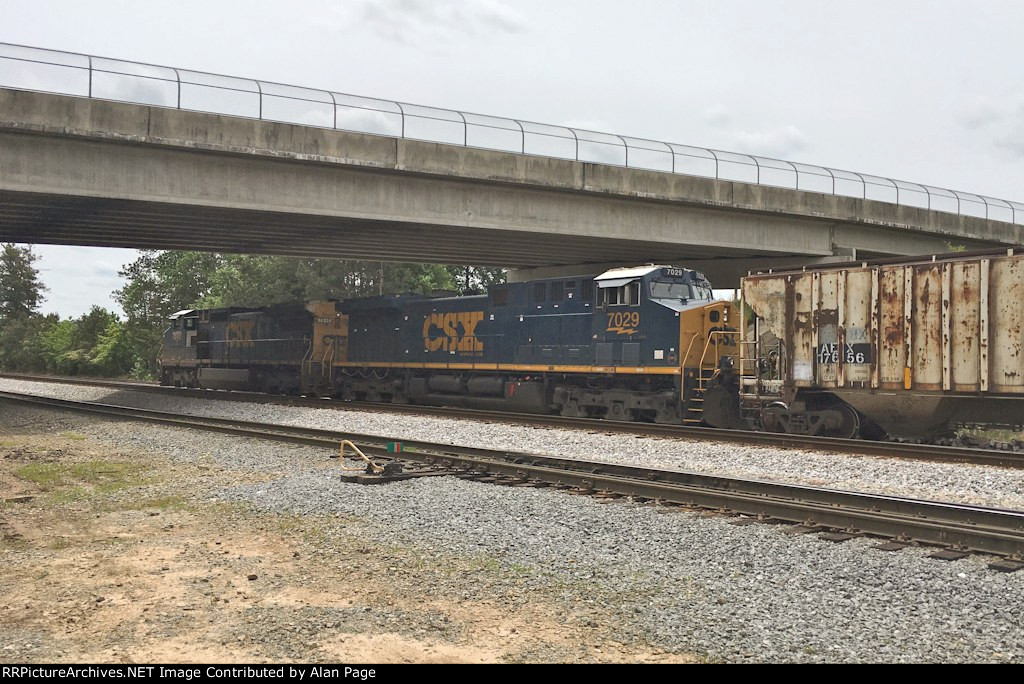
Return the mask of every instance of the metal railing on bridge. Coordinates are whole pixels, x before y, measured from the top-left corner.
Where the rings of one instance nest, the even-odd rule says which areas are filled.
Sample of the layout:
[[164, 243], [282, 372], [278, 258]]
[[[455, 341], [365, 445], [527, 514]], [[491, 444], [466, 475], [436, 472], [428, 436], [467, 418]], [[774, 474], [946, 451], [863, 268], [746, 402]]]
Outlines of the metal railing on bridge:
[[1024, 225], [1024, 204], [980, 195], [872, 175], [765, 157], [496, 116], [490, 116], [257, 80], [0, 42], [0, 87], [44, 92], [211, 113], [588, 162], [606, 164], [879, 201]]

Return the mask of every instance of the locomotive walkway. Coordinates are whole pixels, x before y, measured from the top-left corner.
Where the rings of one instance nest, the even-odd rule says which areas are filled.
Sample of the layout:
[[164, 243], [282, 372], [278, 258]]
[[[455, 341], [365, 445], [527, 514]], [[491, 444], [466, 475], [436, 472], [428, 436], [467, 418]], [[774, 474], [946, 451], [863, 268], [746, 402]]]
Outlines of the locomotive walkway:
[[[1024, 205], [910, 183], [750, 156], [358, 98], [339, 94], [0, 44], [0, 241], [241, 252], [499, 265], [525, 269], [583, 264], [676, 263], [699, 268], [723, 286], [747, 269], [835, 259], [944, 252], [950, 242], [972, 249], [1024, 243]], [[224, 105], [227, 97], [243, 97], [245, 106]], [[569, 141], [565, 152], [551, 146]]]

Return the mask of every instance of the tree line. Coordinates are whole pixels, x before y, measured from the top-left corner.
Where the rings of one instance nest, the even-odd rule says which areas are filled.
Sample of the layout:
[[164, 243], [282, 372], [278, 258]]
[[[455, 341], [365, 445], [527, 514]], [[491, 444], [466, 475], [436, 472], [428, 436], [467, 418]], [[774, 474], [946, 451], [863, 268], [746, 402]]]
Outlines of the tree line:
[[385, 294], [411, 293], [428, 294], [439, 291], [479, 294], [489, 285], [505, 281], [504, 269], [426, 264], [412, 264], [177, 251], [146, 251], [119, 272], [125, 284], [112, 294], [124, 313], [123, 317], [98, 305], [78, 318], [61, 319], [58, 315], [38, 313], [46, 290], [36, 267], [38, 257], [30, 247], [3, 243], [0, 247], [0, 369], [7, 371], [52, 373], [64, 375], [155, 377], [159, 352], [169, 315], [183, 309], [233, 306], [256, 307], [285, 303], [301, 303], [319, 299], [344, 299]]

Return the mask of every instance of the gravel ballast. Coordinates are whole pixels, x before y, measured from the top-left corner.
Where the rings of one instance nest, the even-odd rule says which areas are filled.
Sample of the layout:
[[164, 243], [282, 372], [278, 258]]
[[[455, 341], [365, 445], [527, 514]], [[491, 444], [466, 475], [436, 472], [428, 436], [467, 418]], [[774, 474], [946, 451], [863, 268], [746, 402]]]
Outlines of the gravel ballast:
[[[868, 539], [833, 545], [809, 536], [788, 535], [772, 525], [735, 526], [725, 517], [676, 512], [628, 502], [609, 502], [544, 490], [500, 487], [448, 478], [419, 480], [375, 487], [339, 483], [336, 468], [325, 468], [326, 452], [172, 428], [145, 426], [1, 404], [0, 424], [69, 429], [118, 446], [146, 448], [175, 459], [273, 476], [271, 481], [209, 489], [200, 482], [179, 483], [213, 501], [241, 501], [267, 512], [343, 516], [380, 547], [413, 547], [426, 558], [479, 557], [518, 571], [530, 587], [563, 587], [566, 594], [590, 596], [568, 620], [606, 620], [620, 642], [642, 642], [674, 652], [697, 652], [711, 659], [733, 662], [879, 661], [892, 662], [1024, 662], [1024, 573], [1005, 575], [987, 569], [987, 558], [973, 557], [951, 564], [930, 559], [923, 548], [884, 554]], [[424, 593], [442, 588], [473, 598], [475, 589], [462, 578], [438, 575]]]
[[591, 584], [619, 595], [615, 606], [623, 640], [644, 639], [670, 650], [690, 650], [728, 661], [853, 661], [936, 662], [984, 660], [1024, 660], [1023, 575], [1002, 575], [989, 571], [980, 557], [952, 565], [926, 558], [928, 552], [918, 549], [892, 555], [869, 548], [878, 542], [861, 540], [837, 546], [808, 536], [787, 536], [776, 526], [734, 526], [725, 518], [710, 518], [688, 513], [661, 514], [654, 508], [626, 503], [603, 504], [596, 500], [541, 490], [508, 489], [452, 479], [419, 481], [389, 486], [386, 496], [371, 488], [340, 484], [332, 475], [306, 473], [288, 477], [269, 486], [244, 486], [227, 493], [269, 511], [358, 514], [374, 511], [367, 530], [381, 543], [418, 543], [428, 549], [490, 554], [521, 568], [537, 583]]
[[478, 421], [327, 408], [320, 409], [158, 395], [153, 393], [71, 385], [0, 379], [0, 389], [72, 400], [105, 402], [184, 414], [273, 423], [452, 444], [533, 452], [557, 456], [656, 468], [683, 470], [747, 479], [758, 479], [889, 495], [1024, 510], [1024, 471], [978, 465], [937, 463], [888, 458], [754, 447], [707, 441], [642, 437], [601, 433], [599, 423], [593, 431], [536, 428]]

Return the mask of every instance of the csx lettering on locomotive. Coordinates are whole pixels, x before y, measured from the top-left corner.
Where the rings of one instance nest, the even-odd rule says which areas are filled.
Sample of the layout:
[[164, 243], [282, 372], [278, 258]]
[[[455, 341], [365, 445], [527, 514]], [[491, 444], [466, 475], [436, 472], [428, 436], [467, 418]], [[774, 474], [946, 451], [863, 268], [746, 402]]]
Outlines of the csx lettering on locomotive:
[[253, 335], [254, 321], [250, 319], [243, 319], [229, 322], [227, 328], [227, 339], [229, 347], [240, 348], [254, 348]]
[[444, 351], [459, 354], [482, 354], [484, 350], [484, 343], [476, 337], [476, 326], [484, 319], [483, 311], [472, 312], [432, 313], [424, 320], [423, 331], [424, 348], [430, 352]]

